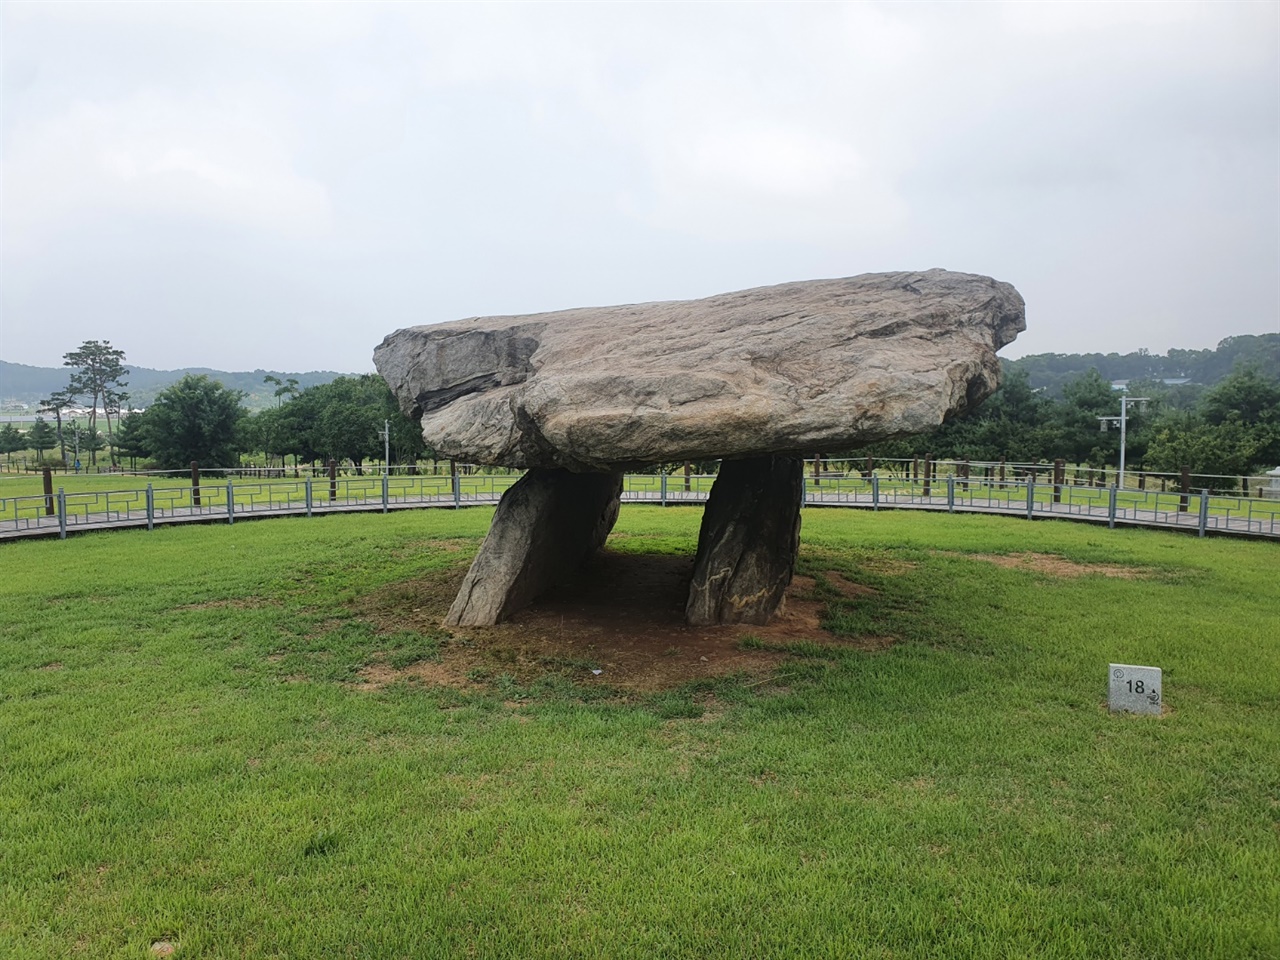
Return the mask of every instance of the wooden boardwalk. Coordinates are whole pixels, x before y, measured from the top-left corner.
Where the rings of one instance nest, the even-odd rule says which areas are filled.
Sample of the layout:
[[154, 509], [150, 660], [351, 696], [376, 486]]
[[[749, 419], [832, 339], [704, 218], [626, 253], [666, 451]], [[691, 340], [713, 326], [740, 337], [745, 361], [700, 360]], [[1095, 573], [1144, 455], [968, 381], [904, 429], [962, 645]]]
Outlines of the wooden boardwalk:
[[[1140, 506], [1105, 489], [1062, 487], [1063, 502], [1054, 502], [1044, 484], [1028, 490], [1025, 483], [1007, 483], [972, 493], [957, 483], [935, 482], [927, 495], [922, 484], [907, 485], [860, 480], [807, 487], [805, 508], [884, 510], [909, 510], [996, 515], [1035, 520], [1050, 519], [1077, 521], [1116, 527], [1142, 527], [1194, 533], [1280, 540], [1280, 515], [1274, 502], [1231, 500], [1239, 509], [1212, 507], [1217, 496], [1162, 494]], [[502, 491], [391, 495], [385, 485], [382, 497], [347, 496], [304, 503], [286, 500], [240, 503], [233, 494], [230, 513], [225, 499], [198, 507], [187, 505], [148, 506], [140, 491], [120, 491], [120, 497], [136, 493], [118, 508], [94, 511], [90, 502], [77, 508], [69, 499], [57, 501], [68, 509], [65, 524], [57, 514], [47, 515], [43, 497], [21, 498], [35, 502], [27, 512], [14, 507], [17, 517], [0, 517], [0, 540], [69, 536], [75, 534], [196, 523], [231, 523], [275, 517], [303, 517], [342, 513], [376, 513], [418, 509], [454, 509], [497, 504]], [[706, 489], [681, 489], [683, 478], [665, 478], [659, 488], [653, 476], [636, 477], [634, 486], [623, 494], [623, 502], [660, 506], [705, 503]]]

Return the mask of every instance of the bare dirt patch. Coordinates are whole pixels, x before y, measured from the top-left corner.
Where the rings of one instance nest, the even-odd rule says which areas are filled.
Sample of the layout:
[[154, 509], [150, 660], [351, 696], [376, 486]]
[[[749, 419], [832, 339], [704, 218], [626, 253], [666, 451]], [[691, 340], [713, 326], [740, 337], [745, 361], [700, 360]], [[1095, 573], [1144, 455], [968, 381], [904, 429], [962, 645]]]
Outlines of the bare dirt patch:
[[468, 683], [467, 678], [453, 668], [442, 663], [427, 661], [419, 661], [398, 669], [383, 660], [378, 660], [359, 671], [360, 682], [353, 684], [355, 689], [366, 691], [377, 690], [397, 681], [412, 680], [436, 686], [462, 687]]
[[843, 596], [847, 598], [855, 598], [873, 596], [879, 593], [874, 588], [849, 580], [842, 574], [834, 571], [830, 571], [824, 575], [828, 584]]
[[[584, 570], [505, 623], [493, 627], [453, 629], [441, 652], [441, 663], [414, 664], [398, 672], [383, 663], [373, 665], [361, 681], [372, 689], [419, 671], [421, 680], [459, 688], [504, 674], [523, 684], [557, 672], [582, 685], [599, 684], [625, 691], [650, 692], [676, 687], [696, 680], [736, 674], [769, 677], [788, 656], [784, 651], [741, 646], [747, 636], [760, 641], [767, 647], [803, 642], [875, 650], [893, 643], [890, 638], [837, 639], [821, 626], [826, 604], [815, 597], [815, 579], [798, 575], [790, 586], [783, 609], [768, 625], [689, 627], [684, 620], [684, 607], [693, 566], [693, 557], [601, 551]], [[401, 631], [437, 632], [460, 583], [462, 569], [432, 578], [394, 585], [362, 601], [360, 612], [386, 634]], [[841, 579], [840, 591], [863, 596], [868, 589]]]
[[1091, 564], [1079, 563], [1060, 556], [1028, 552], [1002, 555], [976, 554], [966, 554], [971, 559], [991, 563], [1005, 568], [1028, 570], [1057, 577], [1070, 578], [1093, 575], [1125, 579], [1142, 579], [1152, 575], [1151, 571], [1142, 568], [1105, 564]]
[[876, 557], [862, 560], [858, 565], [865, 570], [887, 576], [903, 576], [916, 569], [918, 564], [914, 562], [888, 557]]

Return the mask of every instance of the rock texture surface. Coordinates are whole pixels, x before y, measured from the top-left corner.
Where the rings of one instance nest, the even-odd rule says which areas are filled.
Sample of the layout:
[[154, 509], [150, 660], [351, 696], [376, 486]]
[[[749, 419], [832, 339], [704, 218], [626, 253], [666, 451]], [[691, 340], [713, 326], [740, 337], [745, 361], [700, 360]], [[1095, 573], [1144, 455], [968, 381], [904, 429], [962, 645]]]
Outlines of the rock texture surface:
[[644, 463], [842, 450], [882, 438], [927, 430], [990, 394], [999, 385], [996, 352], [1025, 328], [1023, 299], [1012, 286], [986, 277], [938, 270], [791, 283], [687, 301], [570, 310], [529, 316], [476, 318], [401, 330], [387, 337], [374, 353], [375, 364], [408, 414], [421, 418], [425, 438], [441, 455], [479, 463], [603, 473]]
[[792, 577], [799, 544], [801, 503], [803, 495], [803, 462], [793, 457], [764, 457], [724, 462], [709, 497], [702, 520], [692, 582], [686, 608], [686, 621], [693, 626], [736, 623], [766, 624], [781, 603]]
[[504, 493], [489, 531], [444, 622], [457, 626], [486, 626], [501, 622], [554, 584], [561, 577], [574, 571], [603, 544], [617, 519], [622, 485], [622, 474], [575, 474], [559, 469], [532, 469]]
[[531, 469], [503, 497], [488, 535], [445, 621], [453, 625], [489, 625], [503, 620], [574, 569], [604, 542], [617, 517], [622, 468], [658, 462], [723, 459], [704, 516], [686, 612], [690, 624], [765, 623], [777, 609], [791, 578], [798, 549], [803, 482], [801, 456], [819, 450], [845, 450], [882, 438], [925, 431], [990, 395], [999, 383], [996, 352], [1024, 328], [1024, 304], [1014, 287], [986, 277], [934, 270], [785, 284], [692, 301], [571, 310], [531, 316], [476, 318], [397, 331], [375, 350], [375, 363], [408, 414], [421, 418], [424, 436], [438, 453], [451, 458]]

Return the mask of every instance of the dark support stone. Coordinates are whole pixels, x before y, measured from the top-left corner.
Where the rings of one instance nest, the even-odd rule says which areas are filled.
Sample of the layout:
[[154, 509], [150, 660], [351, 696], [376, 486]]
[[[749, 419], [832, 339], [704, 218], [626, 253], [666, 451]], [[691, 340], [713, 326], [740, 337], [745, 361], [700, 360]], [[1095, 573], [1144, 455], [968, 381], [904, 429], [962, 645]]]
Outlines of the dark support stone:
[[778, 456], [723, 461], [705, 509], [686, 611], [687, 623], [696, 626], [737, 623], [766, 624], [780, 605], [791, 580], [798, 551], [805, 465], [801, 459]]
[[527, 605], [561, 578], [577, 569], [589, 555], [601, 547], [617, 519], [623, 474], [576, 474], [562, 469], [532, 468], [502, 496], [491, 527], [444, 622], [454, 626], [488, 626], [500, 622]]

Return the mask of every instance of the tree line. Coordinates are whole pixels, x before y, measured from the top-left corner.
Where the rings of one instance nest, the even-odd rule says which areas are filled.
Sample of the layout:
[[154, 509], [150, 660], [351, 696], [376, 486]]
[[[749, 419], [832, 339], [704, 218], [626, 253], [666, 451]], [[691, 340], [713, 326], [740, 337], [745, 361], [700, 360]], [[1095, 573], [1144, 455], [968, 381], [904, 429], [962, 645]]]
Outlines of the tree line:
[[1280, 371], [1280, 333], [1258, 335], [1241, 335], [1223, 338], [1214, 349], [1193, 350], [1171, 349], [1163, 356], [1144, 349], [1128, 353], [1044, 354], [1030, 355], [1004, 363], [1005, 369], [1023, 371], [1028, 375], [1032, 387], [1046, 390], [1052, 397], [1061, 397], [1064, 385], [1093, 369], [1108, 381], [1184, 379], [1198, 385], [1211, 386], [1230, 374], [1240, 364], [1254, 364], [1264, 371]]
[[1027, 369], [1007, 366], [1001, 388], [974, 412], [953, 419], [928, 434], [876, 443], [847, 455], [904, 459], [926, 454], [941, 459], [1035, 463], [1061, 458], [1070, 463], [1100, 467], [1118, 465], [1120, 438], [1118, 429], [1100, 430], [1101, 418], [1118, 416], [1121, 396], [1150, 398], [1148, 404], [1130, 407], [1126, 447], [1126, 461], [1132, 468], [1174, 473], [1187, 466], [1195, 474], [1235, 476], [1251, 474], [1280, 465], [1280, 376], [1255, 364], [1240, 364], [1214, 386], [1170, 385], [1154, 379], [1131, 379], [1123, 395], [1094, 368], [1062, 383], [1059, 395], [1033, 387]]
[[360, 473], [366, 461], [382, 459], [384, 450], [383, 428], [389, 428], [390, 456], [395, 463], [413, 463], [428, 453], [418, 425], [403, 415], [385, 381], [372, 373], [299, 389], [295, 380], [267, 376], [266, 381], [275, 388], [276, 407], [251, 414], [243, 404], [244, 394], [202, 375], [188, 375], [162, 391], [145, 411], [132, 413], [122, 423], [117, 441], [121, 455], [158, 469], [184, 469], [194, 460], [206, 467], [236, 467], [246, 458], [261, 457], [261, 466], [286, 465], [290, 456], [295, 464], [329, 461], [350, 462]]
[[[352, 463], [359, 471], [367, 460], [382, 460], [384, 423], [388, 425], [391, 460], [404, 465], [435, 454], [423, 442], [419, 425], [403, 415], [385, 382], [374, 374], [345, 377], [301, 389], [296, 378], [262, 377], [275, 406], [251, 414], [244, 404], [245, 394], [205, 375], [190, 374], [160, 391], [145, 411], [129, 411], [124, 352], [103, 341], [88, 341], [63, 356], [70, 373], [67, 386], [44, 400], [40, 410], [52, 416], [23, 433], [8, 425], [0, 429], [0, 454], [34, 448], [38, 455], [61, 445], [64, 462], [69, 442], [92, 459], [105, 448], [114, 464], [122, 457], [157, 469], [182, 469], [193, 460], [210, 467], [234, 467], [259, 457], [263, 466], [321, 462], [331, 459]], [[1131, 409], [1125, 450], [1132, 469], [1233, 476], [1252, 474], [1280, 465], [1280, 364], [1265, 351], [1280, 335], [1229, 338], [1212, 354], [1219, 358], [1241, 342], [1258, 347], [1261, 356], [1237, 365], [1214, 385], [1170, 384], [1154, 378], [1130, 378], [1126, 394], [1150, 398], [1145, 408]], [[1035, 386], [1025, 360], [1006, 363], [1003, 386], [979, 408], [923, 435], [879, 442], [849, 452], [822, 451], [823, 456], [907, 459], [923, 455], [946, 459], [1032, 463], [1057, 459], [1098, 467], [1119, 463], [1119, 431], [1100, 431], [1100, 419], [1118, 414], [1121, 395], [1096, 367], [1062, 381], [1057, 391]], [[65, 413], [81, 403], [89, 408], [87, 429], [69, 430]]]
[[[67, 386], [42, 399], [34, 425], [24, 433], [9, 423], [0, 428], [0, 455], [34, 449], [38, 461], [60, 468], [79, 465], [82, 455], [93, 465], [104, 450], [113, 466], [128, 458], [130, 465], [164, 469], [184, 469], [194, 460], [208, 467], [236, 467], [246, 457], [262, 456], [265, 465], [329, 460], [350, 461], [359, 471], [367, 459], [381, 459], [385, 449], [383, 430], [388, 429], [391, 456], [394, 462], [411, 463], [429, 454], [417, 424], [404, 417], [385, 382], [377, 375], [342, 377], [300, 389], [298, 379], [263, 375], [263, 391], [273, 396], [273, 407], [252, 414], [245, 405], [246, 394], [204, 374], [188, 374], [158, 392], [143, 412], [130, 408], [125, 352], [104, 341], [90, 340], [64, 355], [64, 366], [70, 368]], [[44, 453], [57, 449], [61, 455], [46, 458]], [[88, 424], [79, 423], [82, 407]]]

